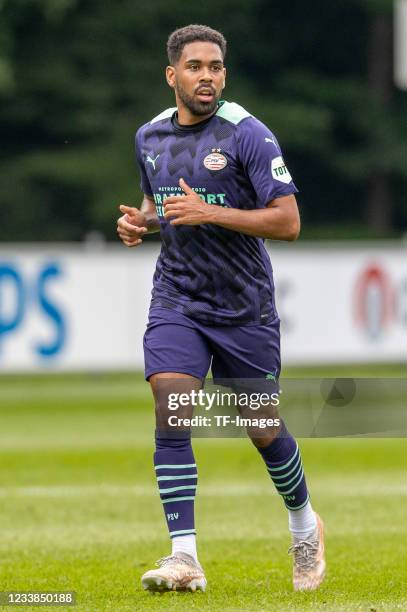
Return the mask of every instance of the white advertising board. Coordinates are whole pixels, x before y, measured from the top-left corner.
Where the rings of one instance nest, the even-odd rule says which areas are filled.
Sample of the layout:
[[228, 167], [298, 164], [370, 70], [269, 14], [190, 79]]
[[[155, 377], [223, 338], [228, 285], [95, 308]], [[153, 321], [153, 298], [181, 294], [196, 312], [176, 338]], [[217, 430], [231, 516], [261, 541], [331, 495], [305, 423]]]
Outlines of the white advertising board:
[[[160, 245], [147, 244], [131, 251], [119, 245], [89, 251], [80, 245], [53, 246], [25, 245], [3, 246], [0, 250], [0, 372], [34, 371], [119, 370], [140, 369], [143, 365], [142, 339], [146, 323], [155, 263]], [[323, 246], [273, 243], [269, 246], [276, 284], [277, 304], [282, 324], [282, 362], [288, 364], [398, 361], [407, 363], [407, 249], [405, 245], [370, 246], [361, 244], [355, 247], [331, 244]]]

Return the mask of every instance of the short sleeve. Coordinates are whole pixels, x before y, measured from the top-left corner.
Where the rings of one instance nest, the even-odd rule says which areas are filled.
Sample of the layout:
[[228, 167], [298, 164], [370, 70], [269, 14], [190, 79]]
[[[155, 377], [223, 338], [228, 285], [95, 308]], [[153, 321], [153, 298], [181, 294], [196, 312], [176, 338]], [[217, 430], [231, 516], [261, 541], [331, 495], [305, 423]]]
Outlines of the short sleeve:
[[140, 186], [143, 193], [150, 196], [153, 196], [153, 194], [149, 180], [146, 172], [144, 163], [142, 157], [141, 141], [140, 134], [141, 130], [138, 130], [136, 134], [135, 140], [135, 144], [136, 158], [140, 171], [140, 178], [141, 176]]
[[298, 192], [288, 169], [285, 164], [278, 141], [271, 131], [263, 124], [255, 118], [249, 118], [242, 122], [238, 139], [238, 151], [240, 160], [246, 173], [249, 178], [256, 193], [259, 205], [264, 206], [274, 199]]

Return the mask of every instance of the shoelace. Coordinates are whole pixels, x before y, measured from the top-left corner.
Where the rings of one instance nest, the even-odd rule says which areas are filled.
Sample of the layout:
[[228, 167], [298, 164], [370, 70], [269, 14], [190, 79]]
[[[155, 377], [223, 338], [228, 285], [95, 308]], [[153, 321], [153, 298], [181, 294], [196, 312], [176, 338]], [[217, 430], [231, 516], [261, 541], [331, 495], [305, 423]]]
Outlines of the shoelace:
[[307, 570], [312, 569], [315, 562], [316, 554], [318, 550], [318, 541], [302, 540], [290, 546], [288, 550], [288, 554], [293, 554], [295, 559], [296, 564], [302, 569]]
[[168, 562], [176, 560], [178, 562], [180, 562], [190, 566], [192, 565], [189, 561], [183, 558], [177, 556], [171, 555], [160, 558], [155, 564], [159, 567], [161, 567], [165, 566]]

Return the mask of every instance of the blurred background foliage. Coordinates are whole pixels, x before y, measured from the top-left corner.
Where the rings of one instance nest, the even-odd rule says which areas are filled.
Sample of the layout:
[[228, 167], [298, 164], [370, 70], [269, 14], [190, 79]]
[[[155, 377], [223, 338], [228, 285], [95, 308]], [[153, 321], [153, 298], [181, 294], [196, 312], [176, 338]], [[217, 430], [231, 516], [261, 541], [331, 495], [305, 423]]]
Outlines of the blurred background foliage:
[[175, 102], [164, 78], [166, 37], [173, 29], [191, 23], [204, 23], [221, 30], [228, 40], [226, 99], [239, 102], [269, 126], [279, 138], [298, 187], [303, 221], [303, 238], [358, 238], [399, 237], [405, 233], [407, 222], [407, 94], [394, 89], [392, 74], [392, 0], [344, 0], [334, 3], [325, 0], [278, 2], [271, 0], [208, 0], [204, 3], [183, 3], [172, 0], [137, 1], [125, 0], [0, 0], [0, 127], [1, 131], [0, 172], [0, 239], [4, 241], [81, 240], [90, 232], [98, 231], [108, 240], [116, 238], [115, 223], [118, 202], [140, 203], [139, 177], [134, 158], [134, 133], [138, 127]]

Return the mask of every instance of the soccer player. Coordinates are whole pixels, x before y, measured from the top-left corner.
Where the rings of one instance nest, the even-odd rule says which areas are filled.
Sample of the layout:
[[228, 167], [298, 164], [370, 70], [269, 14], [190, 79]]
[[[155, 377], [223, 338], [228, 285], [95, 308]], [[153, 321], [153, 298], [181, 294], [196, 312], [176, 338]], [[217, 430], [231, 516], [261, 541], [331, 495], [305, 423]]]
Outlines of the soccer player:
[[[140, 209], [121, 205], [122, 215], [118, 221], [118, 234], [126, 247], [140, 246], [146, 232], [161, 231], [162, 246], [155, 273], [148, 325], [144, 338], [145, 376], [151, 385], [156, 404], [157, 420], [154, 461], [157, 481], [172, 544], [171, 554], [159, 560], [157, 568], [146, 572], [141, 579], [144, 588], [154, 590], [187, 589], [205, 589], [206, 580], [197, 555], [194, 516], [194, 501], [197, 484], [197, 471], [189, 429], [180, 429], [177, 436], [171, 436], [159, 423], [163, 411], [161, 390], [164, 381], [179, 381], [187, 390], [199, 389], [210, 367], [215, 379], [264, 379], [271, 376], [278, 378], [280, 371], [280, 340], [271, 264], [263, 239], [294, 241], [299, 234], [300, 223], [295, 194], [297, 190], [283, 159], [277, 139], [267, 127], [238, 104], [220, 100], [227, 72], [224, 66], [226, 42], [222, 34], [206, 26], [191, 25], [177, 30], [170, 35], [167, 45], [169, 65], [166, 70], [167, 83], [175, 92], [176, 107], [165, 110], [139, 129], [136, 135], [136, 154], [141, 174], [141, 185], [144, 196]], [[289, 529], [292, 536], [294, 590], [314, 590], [324, 579], [325, 567], [322, 521], [311, 506], [298, 445], [282, 423], [280, 428], [270, 428], [264, 437], [251, 437], [288, 511]]]

